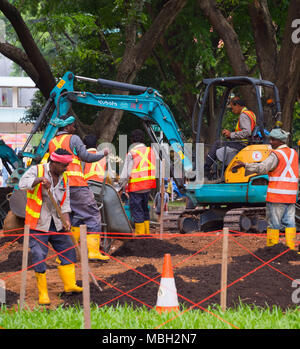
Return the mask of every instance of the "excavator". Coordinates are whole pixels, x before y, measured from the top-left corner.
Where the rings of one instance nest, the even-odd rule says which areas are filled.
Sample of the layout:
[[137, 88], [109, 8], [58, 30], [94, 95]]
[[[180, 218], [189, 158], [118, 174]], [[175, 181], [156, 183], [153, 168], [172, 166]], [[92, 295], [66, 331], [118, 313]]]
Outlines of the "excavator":
[[[193, 118], [194, 144], [186, 143], [182, 131], [179, 127], [170, 109], [165, 103], [159, 91], [153, 88], [99, 78], [95, 79], [76, 75], [71, 72], [66, 72], [53, 89], [37, 120], [35, 125], [21, 152], [16, 155], [6, 149], [5, 143], [0, 145], [0, 155], [13, 169], [7, 184], [14, 189], [9, 201], [10, 209], [18, 216], [24, 216], [24, 200], [20, 199], [18, 184], [20, 178], [27, 169], [22, 160], [25, 156], [31, 159], [31, 165], [38, 164], [47, 153], [50, 140], [54, 137], [59, 127], [61, 118], [68, 114], [73, 104], [77, 103], [102, 108], [109, 108], [122, 110], [134, 115], [140, 119], [151, 141], [155, 146], [160, 157], [167, 160], [170, 170], [170, 175], [176, 183], [179, 190], [186, 198], [187, 204], [185, 210], [178, 218], [178, 228], [181, 234], [193, 231], [209, 231], [226, 227], [238, 231], [247, 232], [251, 231], [262, 232], [266, 231], [265, 210], [265, 200], [269, 176], [245, 175], [243, 167], [233, 172], [235, 161], [253, 162], [264, 161], [270, 152], [264, 121], [265, 107], [269, 107], [276, 122], [280, 121], [281, 112], [278, 89], [272, 82], [244, 76], [212, 78], [203, 80], [204, 92], [198, 99]], [[222, 123], [226, 122], [228, 110], [228, 102], [236, 90], [241, 88], [250, 90], [255, 101], [257, 124], [248, 145], [236, 154], [226, 153], [226, 147], [221, 161], [216, 162], [214, 169], [215, 183], [205, 183], [203, 173], [205, 145], [202, 141], [203, 133], [207, 131], [207, 127], [216, 129], [216, 138], [220, 137]], [[118, 202], [112, 209], [111, 200], [117, 200], [115, 188], [107, 184], [102, 185], [89, 180], [90, 186], [105, 217], [106, 231], [132, 232], [124, 210]], [[74, 86], [75, 79], [100, 85], [104, 88], [128, 92], [125, 94], [96, 94], [86, 91], [75, 91]], [[45, 119], [49, 120], [39, 144], [33, 152], [25, 151], [32, 137]], [[155, 131], [155, 127], [160, 129], [172, 150], [172, 158], [167, 153]], [[264, 88], [273, 94], [272, 103], [264, 103]], [[216, 124], [206, 125], [208, 113], [215, 115]], [[121, 218], [119, 224], [115, 222], [119, 214]]]

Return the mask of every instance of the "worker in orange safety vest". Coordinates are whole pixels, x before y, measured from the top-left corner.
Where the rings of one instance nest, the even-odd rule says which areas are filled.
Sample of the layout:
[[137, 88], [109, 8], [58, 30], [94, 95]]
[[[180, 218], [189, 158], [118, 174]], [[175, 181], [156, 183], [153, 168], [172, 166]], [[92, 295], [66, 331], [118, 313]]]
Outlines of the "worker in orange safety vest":
[[259, 175], [268, 174], [269, 178], [269, 182], [267, 190], [266, 203], [266, 214], [268, 222], [267, 235], [267, 246], [272, 246], [279, 243], [280, 229], [284, 228], [286, 244], [290, 249], [295, 250], [296, 229], [295, 220], [295, 204], [297, 200], [299, 171], [298, 159], [298, 155], [296, 151], [286, 145], [289, 133], [279, 128], [274, 128], [269, 135], [272, 150], [268, 158], [260, 163], [249, 163], [237, 162], [233, 169], [235, 170], [241, 167], [245, 167], [245, 176], [255, 173]]
[[126, 157], [121, 175], [120, 174], [119, 186], [129, 194], [129, 207], [131, 215], [135, 228], [135, 234], [139, 235], [150, 234], [150, 215], [148, 206], [149, 196], [151, 189], [156, 188], [156, 160], [154, 152], [151, 147], [147, 147], [144, 143], [144, 134], [142, 130], [138, 129], [131, 132], [131, 140], [133, 144]]
[[[83, 163], [83, 169], [84, 177], [86, 181], [91, 180], [102, 182], [104, 181], [105, 174], [106, 168], [106, 158], [104, 158], [100, 160], [92, 163]], [[97, 138], [94, 134], [90, 134], [86, 136], [85, 136], [83, 140], [83, 142], [86, 146], [88, 152], [92, 154], [96, 154], [97, 152], [96, 145], [97, 147]]]
[[[58, 268], [59, 274], [64, 284], [64, 291], [68, 293], [73, 292], [82, 293], [82, 288], [77, 285], [75, 279], [75, 271], [76, 255], [71, 238], [64, 231], [69, 231], [71, 226], [69, 214], [71, 211], [69, 197], [69, 189], [68, 180], [65, 171], [68, 165], [72, 160], [72, 155], [64, 149], [57, 149], [51, 155], [48, 163], [31, 166], [20, 179], [19, 188], [27, 191], [27, 200], [25, 212], [25, 224], [30, 227], [30, 246], [32, 258], [39, 294], [39, 304], [44, 305], [50, 304], [50, 300], [48, 294], [46, 276], [46, 259], [48, 251], [48, 243], [50, 242], [54, 250], [59, 253], [60, 264]], [[53, 205], [47, 190], [50, 190], [59, 207], [66, 222], [67, 226], [63, 226], [61, 218]], [[55, 234], [50, 234], [47, 232], [59, 232]]]
[[70, 203], [72, 212], [71, 216], [72, 220], [72, 230], [76, 239], [79, 240], [79, 225], [86, 224], [88, 233], [87, 236], [88, 258], [92, 261], [107, 261], [110, 257], [101, 253], [99, 249], [101, 238], [99, 234], [102, 230], [100, 211], [93, 193], [89, 187], [82, 170], [82, 162], [91, 163], [98, 161], [107, 156], [109, 152], [108, 148], [103, 149], [103, 151], [92, 154], [87, 151], [85, 146], [79, 136], [75, 134], [76, 128], [75, 118], [70, 116], [63, 118], [61, 122], [63, 126], [59, 128], [57, 135], [49, 142], [49, 155], [58, 147], [65, 149], [71, 153], [73, 157], [72, 163], [68, 167], [66, 172], [69, 178], [70, 194]]

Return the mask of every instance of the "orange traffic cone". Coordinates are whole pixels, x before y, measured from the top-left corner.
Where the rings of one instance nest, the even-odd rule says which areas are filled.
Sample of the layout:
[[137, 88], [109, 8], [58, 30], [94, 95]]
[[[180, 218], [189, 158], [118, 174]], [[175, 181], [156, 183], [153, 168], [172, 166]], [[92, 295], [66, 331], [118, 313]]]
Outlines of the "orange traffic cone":
[[159, 313], [167, 311], [178, 311], [179, 307], [176, 287], [173, 272], [170, 254], [164, 254], [164, 260], [162, 276], [158, 292], [158, 296], [157, 300], [156, 309]]

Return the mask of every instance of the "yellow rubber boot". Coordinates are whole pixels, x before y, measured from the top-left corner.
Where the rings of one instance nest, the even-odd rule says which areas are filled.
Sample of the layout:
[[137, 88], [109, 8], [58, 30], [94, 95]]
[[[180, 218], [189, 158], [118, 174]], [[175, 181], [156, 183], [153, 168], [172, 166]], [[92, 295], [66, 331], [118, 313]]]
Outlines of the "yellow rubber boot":
[[64, 286], [64, 290], [66, 293], [70, 293], [74, 292], [77, 293], [81, 293], [84, 289], [76, 284], [75, 271], [75, 265], [73, 264], [68, 264], [66, 265], [62, 265], [58, 266], [58, 270], [60, 277], [63, 282]]
[[92, 261], [107, 261], [111, 258], [110, 257], [106, 255], [102, 255], [99, 250], [100, 244], [100, 235], [98, 234], [87, 234], [87, 239], [88, 255], [88, 259]]
[[285, 228], [285, 236], [286, 244], [291, 250], [295, 250], [295, 246], [296, 232], [296, 227], [288, 227], [290, 228]]
[[[78, 227], [71, 227], [71, 232], [73, 236], [76, 243], [78, 244], [80, 237], [80, 228]], [[57, 264], [61, 264], [61, 262], [58, 256], [56, 258], [56, 262]]]
[[142, 223], [135, 223], [135, 235], [145, 235], [145, 226], [144, 222]]
[[47, 286], [46, 273], [39, 273], [37, 272], [35, 273], [37, 282], [39, 297], [39, 304], [42, 305], [48, 305], [50, 304], [50, 300], [48, 294]]
[[148, 235], [150, 234], [150, 221], [148, 220], [146, 221], [144, 221], [145, 229], [145, 234]]
[[267, 228], [267, 246], [273, 246], [279, 243], [279, 229], [275, 229]]

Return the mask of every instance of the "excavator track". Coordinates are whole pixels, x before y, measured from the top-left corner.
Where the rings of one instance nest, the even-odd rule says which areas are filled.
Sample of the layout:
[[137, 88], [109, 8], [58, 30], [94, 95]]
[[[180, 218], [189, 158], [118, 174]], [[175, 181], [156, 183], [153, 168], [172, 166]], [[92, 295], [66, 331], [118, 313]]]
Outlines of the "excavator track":
[[[265, 207], [259, 207], [249, 208], [238, 208], [227, 211], [224, 217], [224, 227], [228, 227], [231, 231], [254, 232], [261, 233], [266, 232], [267, 226], [266, 215], [266, 211]], [[295, 208], [295, 219], [297, 231], [300, 230], [300, 203], [296, 203]]]
[[[265, 207], [240, 207], [231, 209], [225, 208], [221, 208], [185, 210], [180, 216], [178, 222], [178, 226], [180, 233], [185, 234], [194, 231], [199, 231], [206, 232], [223, 229], [223, 227], [227, 227], [230, 231], [256, 233], [262, 233], [266, 232], [267, 227]], [[300, 206], [299, 208], [299, 223], [300, 221]]]
[[243, 207], [241, 208], [237, 208], [227, 211], [224, 217], [223, 223], [223, 227], [227, 227], [230, 231], [244, 232], [265, 233], [267, 228], [266, 213], [265, 207]]

